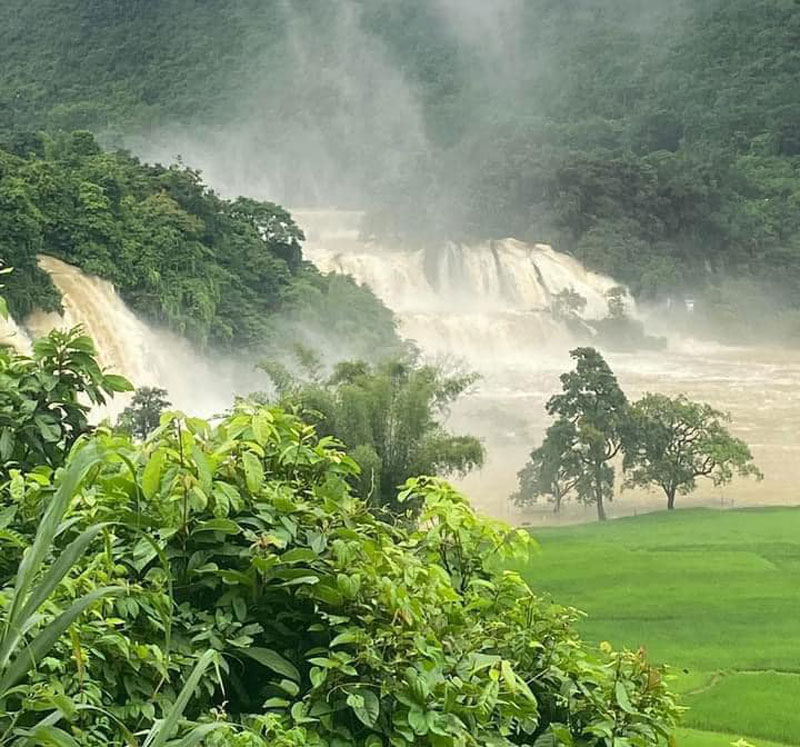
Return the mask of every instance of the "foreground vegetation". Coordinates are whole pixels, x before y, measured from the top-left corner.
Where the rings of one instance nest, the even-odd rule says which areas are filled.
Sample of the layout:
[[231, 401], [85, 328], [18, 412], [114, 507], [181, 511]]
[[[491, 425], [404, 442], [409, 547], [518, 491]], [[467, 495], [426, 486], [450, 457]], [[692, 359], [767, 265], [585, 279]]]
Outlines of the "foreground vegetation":
[[[465, 499], [440, 478], [409, 478], [396, 499], [420, 512], [401, 521], [384, 521], [350, 491], [360, 468], [339, 443], [281, 409], [242, 403], [215, 424], [169, 411], [143, 443], [103, 426], [90, 430], [75, 371], [87, 370], [108, 394], [130, 387], [97, 368], [90, 342], [76, 332], [37, 342], [35, 361], [0, 349], [1, 444], [35, 404], [53, 404], [53, 419], [33, 418], [45, 447], [10, 452], [3, 461], [7, 476], [0, 488], [0, 741], [14, 745], [164, 744], [255, 747], [405, 747], [495, 747], [543, 744], [647, 747], [667, 739], [679, 714], [660, 669], [649, 666], [644, 654], [584, 646], [573, 630], [578, 613], [539, 598], [517, 573], [497, 569], [497, 563], [522, 562], [535, 546], [528, 534], [476, 516]], [[21, 392], [9, 385], [19, 369], [53, 386]], [[139, 408], [159, 409], [162, 402], [140, 392]], [[62, 364], [47, 370], [48, 353]]]
[[655, 661], [669, 661], [678, 677], [675, 683], [689, 709], [682, 720], [688, 731], [677, 742], [682, 747], [725, 747], [741, 736], [761, 747], [774, 743], [800, 745], [800, 719], [795, 705], [800, 697], [800, 619], [797, 615], [797, 589], [800, 578], [800, 509], [719, 510], [695, 509], [616, 520], [605, 524], [536, 530], [543, 551], [529, 562], [514, 566], [525, 578], [563, 602], [577, 605], [589, 615], [578, 625], [588, 639], [633, 647], [644, 646]]

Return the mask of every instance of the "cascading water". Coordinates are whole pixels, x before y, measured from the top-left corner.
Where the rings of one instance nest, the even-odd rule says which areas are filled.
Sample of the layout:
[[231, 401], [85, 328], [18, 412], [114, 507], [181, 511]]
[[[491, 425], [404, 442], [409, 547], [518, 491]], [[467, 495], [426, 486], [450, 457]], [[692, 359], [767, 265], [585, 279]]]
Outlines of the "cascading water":
[[612, 279], [586, 270], [578, 261], [543, 244], [528, 244], [512, 239], [465, 244], [451, 242], [419, 248], [397, 248], [359, 239], [360, 214], [328, 211], [302, 211], [296, 214], [307, 235], [305, 253], [322, 271], [349, 274], [359, 282], [368, 285], [398, 316], [401, 332], [419, 345], [426, 354], [457, 355], [479, 369], [508, 363], [509, 356], [518, 361], [521, 352], [563, 347], [570, 342], [566, 329], [551, 316], [553, 295], [570, 288], [586, 299], [585, 317], [598, 319], [607, 313], [606, 291], [618, 284]]
[[[146, 324], [131, 311], [108, 281], [82, 273], [78, 268], [50, 256], [39, 256], [39, 265], [48, 272], [62, 296], [63, 316], [53, 313], [35, 312], [25, 320], [25, 327], [36, 337], [44, 335], [54, 328], [69, 328], [80, 324], [95, 342], [100, 363], [112, 371], [123, 374], [137, 386], [156, 386], [166, 389], [174, 406], [199, 415], [209, 416], [230, 407], [235, 393], [246, 393], [256, 387], [239, 387], [242, 371], [231, 361], [211, 361], [198, 355], [186, 341], [167, 331], [157, 330]], [[96, 414], [99, 416], [115, 415], [126, 403], [126, 397], [117, 397], [109, 407]]]
[[[547, 313], [552, 294], [569, 287], [587, 298], [586, 317], [604, 315], [606, 290], [615, 282], [585, 270], [578, 262], [545, 246], [506, 240], [474, 245], [449, 244], [425, 249], [384, 247], [359, 239], [360, 213], [319, 212], [297, 214], [298, 221], [309, 233], [305, 254], [323, 270], [349, 273], [370, 286], [399, 316], [402, 331], [417, 341], [424, 353], [460, 358], [484, 375], [478, 392], [464, 399], [452, 413], [452, 428], [481, 436], [487, 447], [489, 462], [482, 472], [469, 476], [461, 486], [482, 510], [519, 521], [525, 516], [511, 516], [507, 497], [516, 487], [516, 473], [548, 424], [543, 404], [559, 387], [558, 375], [571, 366], [566, 353], [572, 342], [566, 330]], [[747, 439], [767, 479], [760, 489], [743, 480], [723, 492], [706, 483], [682, 505], [756, 504], [765, 499], [772, 503], [797, 503], [796, 485], [800, 482], [800, 447], [795, 436], [800, 417], [800, 354], [793, 350], [739, 349], [682, 339], [672, 340], [668, 351], [605, 354], [630, 397], [649, 391], [687, 395], [732, 412], [734, 432]], [[36, 314], [20, 325], [11, 320], [0, 325], [0, 337], [24, 352], [31, 350], [29, 335], [45, 334], [50, 328], [82, 324], [95, 339], [102, 364], [130, 377], [137, 386], [149, 385], [167, 388], [176, 407], [204, 416], [230, 407], [233, 395], [262, 387], [263, 379], [250, 373], [251, 365], [225, 357], [203, 358], [178, 336], [151, 328], [130, 311], [109, 282], [85, 275], [76, 268], [46, 256], [40, 260], [63, 295], [64, 316]], [[637, 493], [613, 504], [612, 512], [626, 513], [662, 507], [660, 496]], [[568, 506], [566, 517], [592, 520], [592, 511]], [[115, 414], [125, 403], [116, 398], [113, 410], [95, 413], [96, 417]], [[551, 515], [544, 506], [537, 520], [546, 521]]]
[[0, 345], [9, 346], [18, 352], [26, 355], [30, 354], [32, 347], [32, 343], [30, 338], [26, 331], [11, 317], [5, 319], [0, 316]]

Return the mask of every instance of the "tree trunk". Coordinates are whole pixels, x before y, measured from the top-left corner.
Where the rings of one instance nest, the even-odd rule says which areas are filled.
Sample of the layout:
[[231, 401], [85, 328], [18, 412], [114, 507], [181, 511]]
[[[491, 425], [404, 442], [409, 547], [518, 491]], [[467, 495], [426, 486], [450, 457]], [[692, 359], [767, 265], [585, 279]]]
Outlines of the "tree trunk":
[[675, 496], [676, 492], [673, 488], [673, 490], [667, 492], [668, 504], [668, 510], [674, 510], [675, 504]]
[[604, 522], [607, 518], [605, 511], [604, 504], [602, 477], [600, 471], [598, 470], [595, 475], [595, 501], [597, 506], [598, 520]]
[[605, 512], [602, 495], [599, 495], [596, 500], [598, 516], [598, 521], [606, 521], [607, 517]]

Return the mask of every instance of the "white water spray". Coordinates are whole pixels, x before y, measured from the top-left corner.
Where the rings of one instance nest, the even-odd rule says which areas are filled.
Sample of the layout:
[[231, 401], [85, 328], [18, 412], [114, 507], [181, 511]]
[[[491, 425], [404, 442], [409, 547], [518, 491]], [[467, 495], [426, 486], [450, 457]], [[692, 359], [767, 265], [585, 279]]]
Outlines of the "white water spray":
[[29, 355], [32, 350], [32, 342], [26, 331], [21, 327], [17, 323], [13, 318], [9, 317], [6, 319], [0, 317], [0, 345], [8, 346], [12, 348], [16, 351], [24, 355]]
[[468, 244], [450, 243], [419, 248], [398, 248], [359, 238], [359, 212], [302, 211], [295, 214], [308, 235], [304, 252], [322, 271], [348, 274], [368, 286], [398, 315], [401, 331], [430, 355], [458, 355], [480, 370], [519, 359], [521, 354], [541, 353], [542, 349], [563, 349], [571, 343], [567, 330], [551, 316], [554, 295], [570, 288], [586, 299], [585, 317], [591, 319], [606, 316], [608, 308], [606, 293], [617, 284], [613, 279], [586, 270], [578, 261], [543, 244], [529, 244], [510, 239]]
[[[100, 363], [105, 367], [130, 379], [136, 387], [152, 386], [166, 389], [174, 406], [197, 415], [208, 416], [222, 411], [231, 405], [234, 393], [245, 393], [254, 387], [237, 387], [241, 380], [241, 370], [231, 361], [210, 360], [197, 354], [186, 341], [170, 332], [155, 329], [140, 320], [126, 305], [110, 282], [81, 272], [78, 268], [49, 256], [39, 256], [39, 264], [51, 277], [62, 296], [63, 314], [36, 312], [26, 319], [25, 325], [36, 337], [45, 335], [53, 328], [66, 329], [80, 324], [95, 342]], [[99, 415], [116, 415], [126, 403], [127, 397], [116, 397], [111, 405]]]
[[[510, 239], [467, 245], [451, 243], [430, 248], [385, 246], [360, 236], [361, 213], [325, 211], [295, 212], [308, 237], [305, 254], [323, 270], [347, 273], [368, 286], [398, 315], [402, 332], [415, 340], [424, 353], [465, 359], [466, 364], [483, 375], [477, 392], [458, 403], [450, 423], [454, 430], [479, 435], [487, 446], [488, 462], [483, 471], [468, 476], [461, 486], [481, 510], [516, 522], [531, 517], [513, 513], [506, 497], [516, 489], [516, 475], [533, 447], [539, 443], [550, 420], [543, 405], [560, 387], [558, 375], [572, 366], [567, 351], [576, 343], [549, 312], [551, 296], [568, 287], [587, 298], [586, 318], [607, 315], [606, 292], [616, 284], [612, 279], [587, 271], [578, 261], [547, 246], [526, 244]], [[767, 478], [762, 486], [740, 480], [723, 492], [706, 482], [683, 505], [751, 505], [761, 503], [797, 503], [800, 451], [795, 427], [800, 420], [800, 354], [792, 350], [738, 349], [681, 338], [670, 340], [669, 350], [627, 352], [603, 351], [632, 400], [647, 391], [687, 395], [733, 413], [733, 431], [747, 440]], [[610, 508], [616, 514], [663, 508], [660, 495], [628, 492]], [[592, 510], [569, 505], [561, 517], [593, 521]], [[543, 506], [535, 521], [552, 521], [551, 508]], [[775, 417], [775, 403], [780, 403], [780, 417]]]

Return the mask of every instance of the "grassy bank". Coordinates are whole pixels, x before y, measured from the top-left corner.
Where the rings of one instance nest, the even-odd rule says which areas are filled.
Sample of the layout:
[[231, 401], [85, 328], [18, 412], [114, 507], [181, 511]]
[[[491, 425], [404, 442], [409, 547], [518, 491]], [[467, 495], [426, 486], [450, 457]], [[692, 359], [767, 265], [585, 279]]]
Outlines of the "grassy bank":
[[550, 593], [560, 602], [575, 605], [589, 614], [581, 626], [587, 638], [635, 648], [643, 645], [655, 661], [672, 664], [689, 710], [678, 743], [692, 747], [715, 747], [743, 737], [756, 744], [769, 746], [769, 741], [800, 746], [800, 556], [800, 509], [749, 509], [724, 512], [700, 509], [663, 513], [596, 524], [535, 531], [543, 552], [521, 571], [536, 589]]

